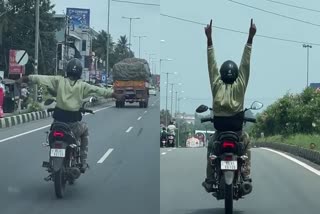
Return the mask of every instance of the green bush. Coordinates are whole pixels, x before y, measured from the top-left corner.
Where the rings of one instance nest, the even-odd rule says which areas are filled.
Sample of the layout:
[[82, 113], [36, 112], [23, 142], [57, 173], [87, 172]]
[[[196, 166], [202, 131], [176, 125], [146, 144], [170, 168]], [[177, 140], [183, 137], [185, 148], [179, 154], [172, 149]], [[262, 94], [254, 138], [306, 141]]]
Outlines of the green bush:
[[251, 135], [258, 138], [263, 131], [265, 136], [270, 136], [279, 135], [288, 136], [298, 134], [315, 134], [320, 133], [320, 93], [311, 88], [306, 88], [302, 93], [298, 94], [287, 94], [271, 105], [262, 113], [258, 115], [257, 119], [257, 123], [251, 130]]
[[41, 103], [35, 102], [33, 102], [29, 105], [28, 112], [30, 112], [43, 111], [43, 107], [39, 104]]

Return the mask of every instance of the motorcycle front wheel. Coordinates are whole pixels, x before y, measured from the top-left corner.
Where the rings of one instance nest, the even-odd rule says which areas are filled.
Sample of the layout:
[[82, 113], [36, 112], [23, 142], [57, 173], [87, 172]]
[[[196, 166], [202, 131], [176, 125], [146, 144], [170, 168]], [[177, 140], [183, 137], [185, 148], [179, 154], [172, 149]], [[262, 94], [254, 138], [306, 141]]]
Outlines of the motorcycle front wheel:
[[57, 198], [63, 198], [64, 196], [66, 184], [66, 179], [64, 167], [61, 168], [61, 169], [55, 172], [54, 173], [54, 185], [55, 193]]
[[233, 212], [233, 184], [229, 185], [225, 184], [225, 214], [232, 214]]

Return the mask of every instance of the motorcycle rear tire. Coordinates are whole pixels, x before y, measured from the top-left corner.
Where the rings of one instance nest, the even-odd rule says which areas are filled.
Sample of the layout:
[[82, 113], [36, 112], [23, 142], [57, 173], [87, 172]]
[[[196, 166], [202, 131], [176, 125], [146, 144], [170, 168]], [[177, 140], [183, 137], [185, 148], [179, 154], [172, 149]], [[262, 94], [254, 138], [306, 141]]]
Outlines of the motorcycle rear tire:
[[65, 177], [65, 171], [63, 167], [62, 168], [54, 173], [54, 185], [55, 193], [57, 198], [63, 198], [65, 193], [66, 180]]
[[229, 185], [225, 184], [225, 191], [224, 189], [225, 193], [225, 214], [233, 214], [233, 184]]

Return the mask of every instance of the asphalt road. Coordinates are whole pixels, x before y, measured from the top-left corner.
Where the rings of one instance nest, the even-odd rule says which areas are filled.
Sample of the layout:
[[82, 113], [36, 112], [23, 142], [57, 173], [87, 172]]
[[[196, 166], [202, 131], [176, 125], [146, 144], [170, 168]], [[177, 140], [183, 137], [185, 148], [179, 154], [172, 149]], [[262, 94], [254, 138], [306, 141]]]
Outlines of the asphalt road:
[[[295, 163], [275, 153], [261, 149], [253, 149], [252, 167], [253, 187], [253, 192], [243, 200], [235, 201], [234, 208], [234, 214], [299, 214], [303, 213], [308, 214], [320, 214], [320, 205], [319, 201], [320, 195], [320, 177]], [[216, 200], [212, 195], [205, 192], [201, 185], [205, 175], [205, 160], [206, 150], [202, 148], [186, 149], [161, 149], [160, 154], [160, 172], [161, 176], [160, 183], [160, 211], [161, 214], [224, 214], [224, 202]]]
[[[119, 109], [112, 106], [108, 106], [92, 115], [88, 115], [83, 119], [89, 124], [90, 134], [88, 161], [90, 168], [73, 186], [67, 186], [65, 198], [61, 200], [55, 198], [53, 182], [47, 182], [42, 179], [48, 175], [45, 169], [41, 167], [43, 161], [48, 160], [48, 149], [41, 145], [45, 140], [45, 132], [48, 128], [41, 129], [41, 127], [49, 125], [52, 119], [37, 121], [21, 125], [0, 131], [0, 214], [66, 214], [75, 213], [79, 214], [98, 213], [124, 214], [128, 213], [147, 214], [159, 212], [159, 203], [160, 199], [159, 186], [160, 179], [159, 170], [159, 122], [160, 118], [159, 111], [159, 97], [150, 97], [150, 106], [146, 109], [141, 109], [135, 106]], [[14, 138], [8, 138], [28, 131], [32, 132]], [[105, 160], [101, 159], [107, 152], [111, 153]]]

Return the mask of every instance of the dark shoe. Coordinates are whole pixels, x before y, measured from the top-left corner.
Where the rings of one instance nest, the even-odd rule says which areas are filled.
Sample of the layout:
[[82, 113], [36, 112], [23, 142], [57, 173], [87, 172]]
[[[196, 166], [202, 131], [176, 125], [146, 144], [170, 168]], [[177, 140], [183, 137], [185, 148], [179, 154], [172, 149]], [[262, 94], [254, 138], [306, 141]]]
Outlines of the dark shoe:
[[205, 188], [206, 192], [210, 193], [213, 192], [214, 192], [213, 184], [211, 183], [206, 182], [208, 181], [204, 181], [203, 183], [202, 181], [202, 186]]
[[86, 169], [90, 167], [89, 166], [87, 163], [82, 163], [80, 169], [81, 174], [82, 173], [85, 173]]

